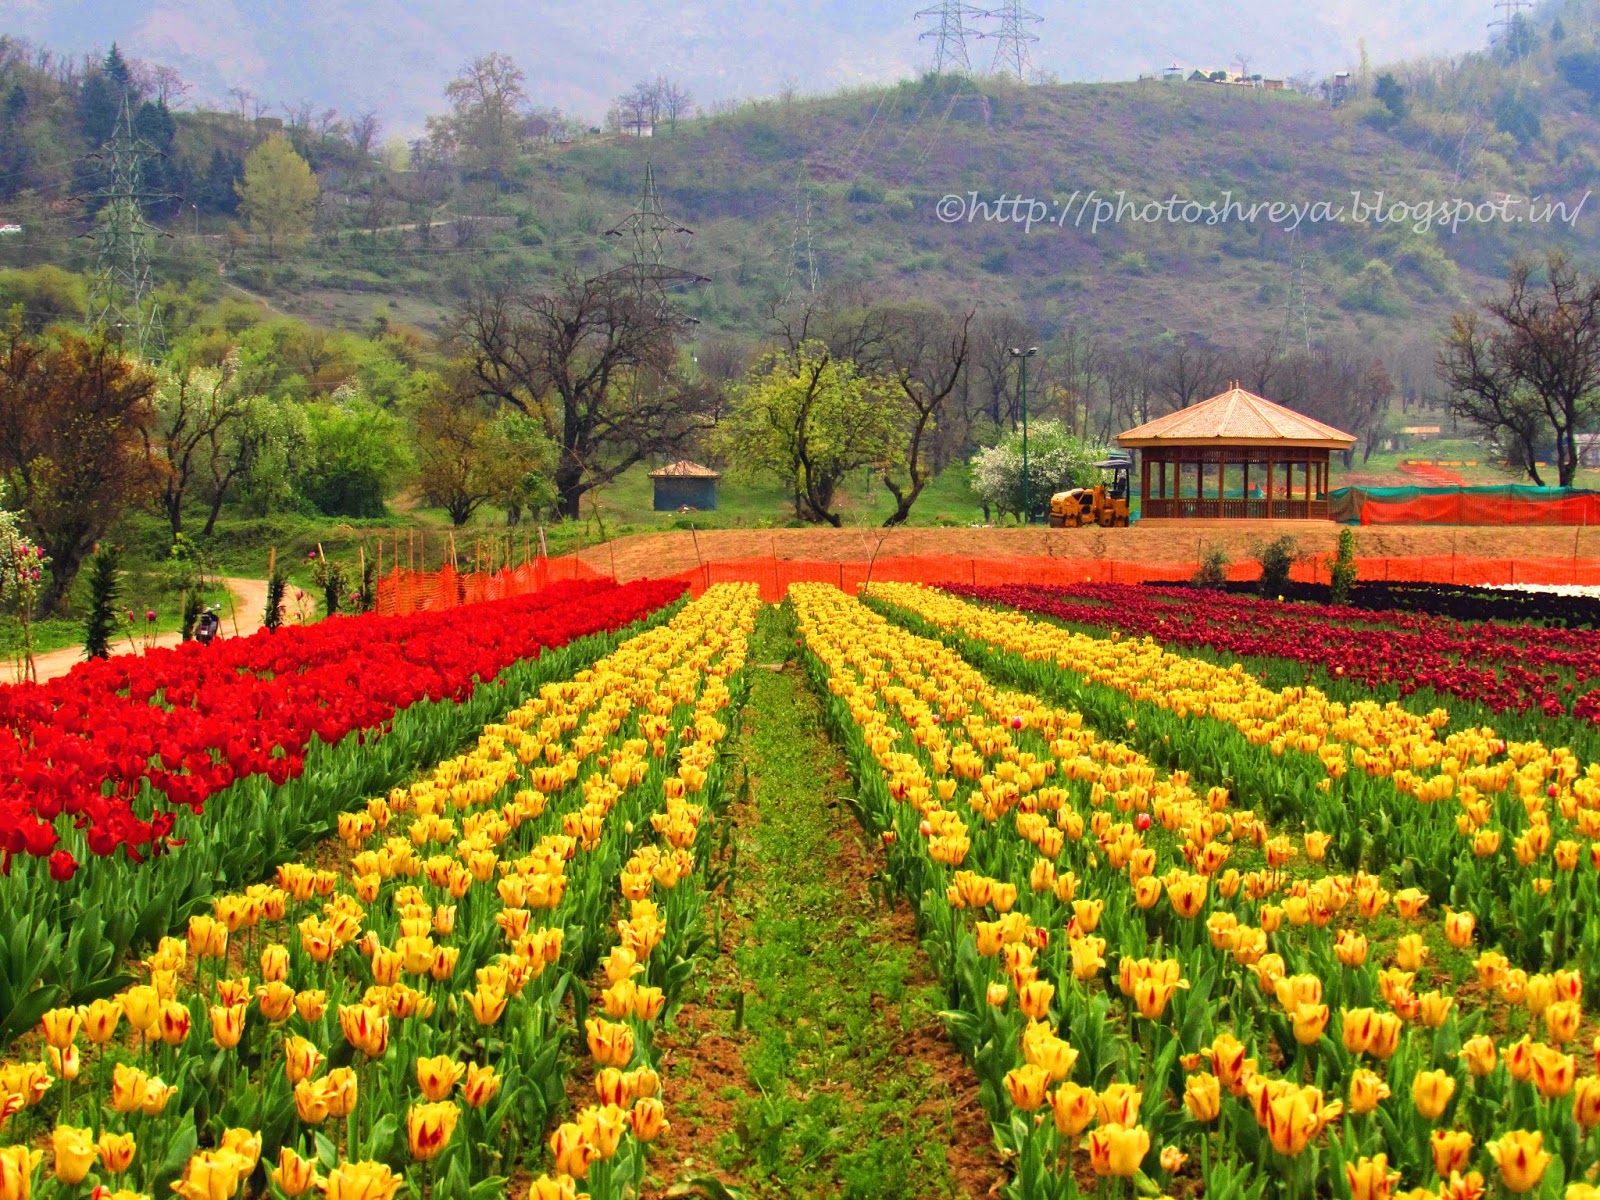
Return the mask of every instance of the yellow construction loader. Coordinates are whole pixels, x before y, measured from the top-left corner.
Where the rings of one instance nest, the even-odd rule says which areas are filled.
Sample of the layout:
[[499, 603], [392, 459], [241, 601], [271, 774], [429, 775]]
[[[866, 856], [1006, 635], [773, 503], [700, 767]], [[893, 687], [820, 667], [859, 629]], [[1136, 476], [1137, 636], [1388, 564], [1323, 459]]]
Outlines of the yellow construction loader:
[[1112, 458], [1096, 463], [1096, 467], [1110, 475], [1110, 483], [1103, 482], [1089, 488], [1075, 488], [1057, 493], [1051, 498], [1047, 524], [1055, 528], [1095, 525], [1108, 528], [1128, 526], [1130, 513], [1129, 500], [1131, 461], [1125, 458]]

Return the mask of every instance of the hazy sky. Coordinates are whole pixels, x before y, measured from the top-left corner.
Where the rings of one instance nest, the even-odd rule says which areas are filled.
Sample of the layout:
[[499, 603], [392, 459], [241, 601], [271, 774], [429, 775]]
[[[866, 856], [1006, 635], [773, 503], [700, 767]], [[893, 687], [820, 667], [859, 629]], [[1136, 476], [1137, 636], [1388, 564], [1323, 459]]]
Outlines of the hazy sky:
[[[649, 4], [636, 0], [246, 0], [4, 0], [0, 28], [76, 54], [117, 42], [132, 56], [170, 63], [185, 72], [200, 100], [221, 101], [239, 83], [275, 104], [304, 100], [350, 112], [377, 109], [391, 132], [414, 132], [439, 105], [442, 86], [466, 60], [494, 49], [509, 53], [524, 67], [531, 97], [599, 121], [610, 99], [639, 79], [661, 73], [684, 82], [700, 103], [772, 93], [789, 83], [804, 93], [904, 77], [930, 65], [932, 42], [918, 39], [931, 22], [913, 18], [919, 4], [863, 0], [706, 0]], [[1494, 14], [1489, 1], [1395, 0], [1137, 0], [1121, 3], [1031, 0], [1041, 17], [1033, 63], [1067, 81], [1128, 79], [1169, 65], [1222, 67], [1248, 54], [1252, 70], [1271, 76], [1335, 70], [1354, 65], [1363, 38], [1374, 62], [1479, 48]], [[988, 66], [994, 43], [973, 40], [974, 67]]]

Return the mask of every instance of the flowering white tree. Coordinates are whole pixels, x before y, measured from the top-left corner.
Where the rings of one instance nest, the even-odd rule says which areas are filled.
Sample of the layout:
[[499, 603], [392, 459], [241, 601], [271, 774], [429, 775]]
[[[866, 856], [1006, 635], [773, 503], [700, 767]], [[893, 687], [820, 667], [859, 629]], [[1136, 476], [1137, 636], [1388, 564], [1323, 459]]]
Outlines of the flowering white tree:
[[[1035, 518], [1047, 512], [1050, 498], [1057, 491], [1096, 484], [1100, 477], [1093, 464], [1105, 457], [1104, 449], [1091, 446], [1068, 431], [1059, 421], [1040, 421], [1030, 429], [1028, 461], [1028, 496]], [[981, 501], [998, 516], [1022, 513], [1024, 503], [1021, 436], [1017, 433], [996, 446], [981, 450], [972, 459], [972, 488]]]
[[9, 627], [13, 621], [21, 637], [5, 639], [8, 652], [15, 654], [20, 669], [18, 673], [24, 679], [33, 679], [31, 616], [38, 602], [45, 570], [49, 561], [42, 549], [27, 538], [21, 528], [20, 516], [4, 507], [5, 497], [4, 487], [0, 484], [0, 619]]

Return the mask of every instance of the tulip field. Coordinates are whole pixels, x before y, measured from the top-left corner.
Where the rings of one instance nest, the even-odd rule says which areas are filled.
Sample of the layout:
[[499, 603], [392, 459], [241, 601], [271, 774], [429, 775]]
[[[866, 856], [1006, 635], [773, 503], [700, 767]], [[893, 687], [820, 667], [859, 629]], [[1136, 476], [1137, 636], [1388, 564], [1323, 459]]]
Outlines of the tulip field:
[[[1388, 1200], [1600, 1197], [1600, 1028], [1584, 1002], [1600, 953], [1600, 633], [1150, 588], [794, 584], [775, 606], [752, 584], [594, 583], [429, 615], [354, 618], [88, 665], [53, 683], [0, 689], [0, 1198], [451, 1200], [811, 1195]], [[799, 944], [780, 962], [749, 943], [786, 916], [748, 889], [805, 881], [805, 915], [862, 942], [857, 959]], [[935, 1086], [920, 1049], [885, 1050], [920, 1011], [904, 988], [913, 960], [929, 982], [944, 1109], [916, 1094]], [[837, 863], [742, 861], [798, 819], [810, 848], [860, 843]], [[886, 945], [877, 912], [905, 912], [903, 948]], [[833, 780], [804, 777], [834, 760], [850, 796], [831, 812]], [[987, 1134], [977, 1152], [954, 1114], [970, 1105]], [[784, 745], [761, 748], [751, 731], [782, 722]]]

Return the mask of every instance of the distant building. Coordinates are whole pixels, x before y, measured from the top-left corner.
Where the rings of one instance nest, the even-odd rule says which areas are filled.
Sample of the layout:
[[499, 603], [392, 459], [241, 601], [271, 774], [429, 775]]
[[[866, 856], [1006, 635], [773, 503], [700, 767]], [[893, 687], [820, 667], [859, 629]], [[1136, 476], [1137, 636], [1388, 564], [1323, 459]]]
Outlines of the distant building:
[[654, 488], [654, 512], [672, 512], [686, 509], [696, 511], [715, 511], [718, 506], [718, 483], [720, 472], [687, 460], [679, 460], [650, 473]]
[[1184, 69], [1175, 63], [1161, 71], [1161, 79], [1165, 82], [1181, 82], [1184, 78]]
[[1579, 465], [1586, 468], [1600, 468], [1600, 434], [1575, 434], [1574, 439], [1578, 457]]

